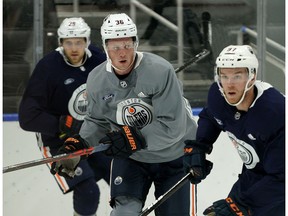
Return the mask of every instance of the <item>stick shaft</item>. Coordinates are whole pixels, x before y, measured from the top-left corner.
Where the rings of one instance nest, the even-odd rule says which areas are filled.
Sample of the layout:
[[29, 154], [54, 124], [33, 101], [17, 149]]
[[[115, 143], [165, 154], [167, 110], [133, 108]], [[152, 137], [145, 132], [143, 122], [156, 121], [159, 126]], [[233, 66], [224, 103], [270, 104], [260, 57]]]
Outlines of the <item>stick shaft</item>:
[[92, 154], [92, 153], [106, 150], [109, 146], [109, 145], [104, 144], [100, 144], [100, 145], [95, 147], [91, 147], [87, 149], [80, 150], [69, 154], [64, 154], [53, 156], [51, 157], [38, 159], [30, 161], [17, 164], [4, 167], [3, 169], [3, 173], [11, 172], [16, 170], [20, 170], [23, 169], [40, 165], [49, 163], [56, 162], [61, 160], [65, 160], [73, 158], [79, 156], [87, 155]]
[[175, 68], [175, 73], [177, 73], [183, 70], [189, 66], [190, 65], [199, 61], [204, 58], [211, 53], [210, 52], [210, 51], [206, 49], [203, 49], [203, 50], [187, 62], [183, 65], [176, 69]]
[[187, 174], [181, 179], [173, 186], [166, 192], [162, 195], [154, 202], [144, 210], [141, 212], [139, 216], [146, 216], [153, 211], [158, 207], [172, 195], [179, 189], [183, 186], [190, 177], [190, 175], [192, 175], [191, 171], [190, 173]]

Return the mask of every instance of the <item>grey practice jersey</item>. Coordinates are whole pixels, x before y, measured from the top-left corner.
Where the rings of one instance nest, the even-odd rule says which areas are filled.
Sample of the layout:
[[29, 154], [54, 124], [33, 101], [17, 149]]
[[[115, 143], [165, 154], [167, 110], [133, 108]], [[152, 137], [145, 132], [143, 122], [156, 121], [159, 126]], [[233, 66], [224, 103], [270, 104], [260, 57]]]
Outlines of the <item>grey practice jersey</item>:
[[113, 71], [109, 60], [96, 67], [89, 75], [87, 82], [88, 111], [80, 132], [81, 137], [85, 139], [90, 146], [98, 145], [99, 140], [104, 137], [107, 132], [117, 129], [117, 125], [124, 125], [137, 126], [145, 138], [148, 148], [132, 154], [131, 158], [138, 161], [152, 163], [166, 162], [177, 158], [183, 155], [184, 140], [195, 138], [197, 125], [192, 115], [191, 107], [188, 102], [183, 96], [182, 86], [177, 78], [175, 71], [171, 64], [163, 58], [153, 54], [137, 52], [137, 59], [134, 68], [128, 77], [122, 80], [117, 77]]

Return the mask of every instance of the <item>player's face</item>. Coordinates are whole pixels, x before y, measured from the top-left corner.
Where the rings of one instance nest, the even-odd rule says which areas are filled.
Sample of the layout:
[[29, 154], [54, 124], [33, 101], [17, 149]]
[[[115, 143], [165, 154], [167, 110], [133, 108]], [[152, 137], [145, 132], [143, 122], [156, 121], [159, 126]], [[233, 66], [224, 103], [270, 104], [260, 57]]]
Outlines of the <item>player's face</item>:
[[68, 59], [70, 63], [76, 66], [81, 65], [85, 53], [85, 49], [87, 45], [86, 42], [85, 38], [64, 38], [62, 42], [62, 46], [64, 50], [65, 55]]
[[221, 68], [219, 73], [219, 77], [221, 85], [222, 85], [225, 96], [229, 103], [233, 104], [238, 103], [244, 93], [245, 87], [248, 80], [248, 72], [246, 68]]
[[132, 38], [122, 38], [118, 39], [111, 39], [107, 41], [106, 48], [107, 52], [117, 74], [122, 75], [124, 75], [130, 72], [133, 65], [135, 53], [135, 43], [134, 43]]

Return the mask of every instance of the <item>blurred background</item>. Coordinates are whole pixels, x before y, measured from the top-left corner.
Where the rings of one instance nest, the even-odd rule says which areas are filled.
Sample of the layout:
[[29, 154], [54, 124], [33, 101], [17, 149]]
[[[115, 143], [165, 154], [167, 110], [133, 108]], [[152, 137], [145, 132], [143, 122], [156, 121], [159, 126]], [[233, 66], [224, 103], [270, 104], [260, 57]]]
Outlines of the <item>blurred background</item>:
[[177, 75], [184, 83], [184, 94], [190, 102], [192, 107], [201, 107], [205, 105], [209, 85], [213, 82], [215, 58], [224, 47], [231, 44], [248, 44], [254, 47], [260, 62], [259, 78], [272, 84], [280, 91], [285, 93], [285, 0], [270, 1], [266, 0], [141, 0], [53, 0], [46, 1], [41, 0], [3, 0], [3, 114], [17, 114], [19, 102], [28, 80], [36, 64], [43, 56], [57, 47], [57, 29], [64, 18], [69, 17], [83, 17], [92, 30], [91, 40], [97, 47], [102, 47], [101, 43], [100, 28], [104, 17], [111, 13], [125, 12], [132, 18], [137, 25], [140, 42], [139, 51], [148, 51], [161, 55], [173, 64], [176, 69], [206, 48], [211, 52], [200, 61], [191, 65]]

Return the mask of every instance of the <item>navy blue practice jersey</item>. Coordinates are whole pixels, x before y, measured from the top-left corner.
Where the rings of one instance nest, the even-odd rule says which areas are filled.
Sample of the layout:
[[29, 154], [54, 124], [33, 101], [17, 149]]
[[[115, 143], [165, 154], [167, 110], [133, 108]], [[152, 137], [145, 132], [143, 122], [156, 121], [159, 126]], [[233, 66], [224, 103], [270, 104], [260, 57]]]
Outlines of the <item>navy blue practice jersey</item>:
[[[221, 131], [226, 131], [228, 135], [239, 154], [244, 164], [243, 169], [238, 181], [241, 191], [239, 195], [248, 205], [255, 206], [271, 205], [276, 204], [284, 200], [285, 160], [285, 97], [268, 83], [257, 81], [255, 82], [254, 91], [257, 96], [247, 112], [237, 110], [236, 106], [230, 106], [221, 94], [218, 86], [215, 82], [209, 90], [207, 107], [203, 109], [199, 115], [199, 126], [196, 137], [199, 142], [211, 145], [216, 141]], [[225, 151], [223, 148], [223, 157]]]
[[99, 49], [90, 45], [89, 49], [92, 55], [88, 57], [83, 65], [79, 67], [75, 67], [67, 63], [59, 51], [55, 50], [48, 54], [38, 62], [31, 76], [22, 98], [19, 109], [19, 122], [22, 128], [29, 131], [40, 132], [45, 140], [43, 140], [44, 144], [55, 143], [55, 142], [61, 144], [57, 137], [57, 133], [59, 133], [59, 117], [62, 115], [66, 115], [70, 114], [74, 117], [81, 117], [86, 111], [87, 103], [85, 99], [86, 82], [88, 75], [92, 69], [106, 60], [106, 55]]

